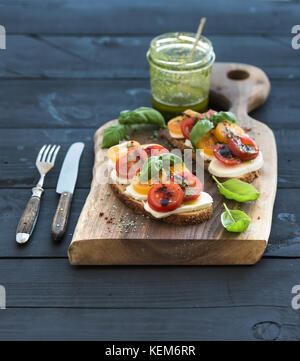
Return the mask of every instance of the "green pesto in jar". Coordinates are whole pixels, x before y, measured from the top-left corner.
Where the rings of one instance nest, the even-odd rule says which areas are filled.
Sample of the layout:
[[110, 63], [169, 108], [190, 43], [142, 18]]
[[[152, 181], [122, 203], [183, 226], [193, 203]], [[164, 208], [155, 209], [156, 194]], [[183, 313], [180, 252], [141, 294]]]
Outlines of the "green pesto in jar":
[[150, 66], [150, 74], [153, 106], [158, 110], [164, 114], [167, 119], [180, 114], [187, 109], [192, 109], [196, 111], [203, 112], [207, 109], [212, 65], [215, 59], [215, 56], [211, 42], [206, 38], [201, 36], [193, 55], [192, 50], [195, 40], [195, 34], [191, 33], [167, 33], [154, 38], [151, 42], [147, 56]]

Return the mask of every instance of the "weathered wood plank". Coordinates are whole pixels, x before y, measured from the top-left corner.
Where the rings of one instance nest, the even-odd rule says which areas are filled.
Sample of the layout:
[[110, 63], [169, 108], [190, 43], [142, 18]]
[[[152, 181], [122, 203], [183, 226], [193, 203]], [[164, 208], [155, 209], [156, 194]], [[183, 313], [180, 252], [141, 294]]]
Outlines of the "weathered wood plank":
[[1, 284], [6, 288], [8, 308], [27, 308], [31, 307], [40, 308], [128, 308], [208, 308], [243, 307], [248, 308], [256, 306], [264, 307], [291, 308], [291, 301], [293, 297], [291, 291], [293, 286], [299, 283], [300, 259], [287, 260], [277, 259], [264, 259], [253, 267], [152, 267], [71, 267], [66, 259], [48, 259], [38, 260], [30, 259], [0, 260], [0, 270]]
[[[151, 36], [134, 37], [126, 36], [85, 36], [81, 37], [71, 36], [31, 36], [13, 35], [7, 37], [7, 50], [1, 53], [0, 62], [1, 76], [12, 78], [19, 77], [44, 78], [148, 78], [149, 74], [148, 64], [146, 58], [146, 53], [152, 38]], [[210, 35], [216, 53], [217, 61], [242, 62], [261, 67], [267, 72], [269, 76], [291, 78], [300, 78], [298, 52], [292, 48], [290, 39], [286, 36], [276, 36], [272, 35], [263, 37], [250, 35], [243, 36], [235, 35]], [[255, 51], [252, 50], [255, 43]]]
[[[86, 143], [86, 147], [83, 154], [78, 182], [78, 187], [89, 187], [92, 176], [93, 154], [93, 140], [94, 129], [19, 129], [2, 129], [0, 132], [0, 188], [5, 188], [32, 187], [36, 181], [38, 175], [34, 164], [36, 156], [41, 145], [53, 143], [62, 145], [62, 149], [59, 154], [55, 168], [46, 176], [45, 188], [55, 187], [62, 160], [69, 145], [76, 141], [82, 141]], [[282, 129], [274, 131], [279, 151], [278, 154], [279, 165], [278, 170], [278, 185], [283, 188], [300, 187], [300, 170], [298, 144], [300, 133], [300, 129]]]
[[75, 191], [71, 207], [71, 212], [65, 237], [61, 242], [54, 242], [51, 237], [51, 225], [58, 202], [59, 198], [56, 194], [54, 189], [46, 189], [42, 197], [40, 213], [34, 232], [28, 243], [23, 246], [18, 245], [15, 240], [16, 227], [26, 204], [31, 194], [30, 189], [21, 189], [17, 190], [0, 190], [0, 206], [1, 216], [0, 223], [5, 231], [0, 234], [0, 257], [62, 257], [66, 258], [68, 246], [71, 241], [74, 229], [89, 190], [87, 189], [77, 189]]
[[[44, 194], [41, 205], [41, 210], [36, 228], [30, 240], [26, 245], [21, 247], [16, 244], [15, 239], [15, 233], [18, 220], [23, 211], [30, 194], [30, 189], [0, 189], [0, 229], [6, 230], [0, 234], [0, 258], [11, 257], [18, 257], [22, 258], [31, 257], [61, 257], [66, 258], [68, 246], [71, 241], [74, 229], [88, 193], [89, 189], [77, 189], [74, 195], [68, 227], [64, 240], [56, 245], [51, 239], [50, 232], [51, 224], [58, 200], [54, 189], [47, 189]], [[299, 232], [300, 224], [300, 209], [299, 202], [296, 196], [298, 189], [278, 189], [277, 196], [274, 208], [272, 225], [268, 248], [265, 253], [265, 256], [287, 257], [300, 257], [300, 236]]]
[[300, 128], [299, 115], [300, 106], [296, 95], [300, 85], [300, 81], [296, 80], [271, 80], [271, 91], [268, 99], [264, 106], [258, 108], [251, 113], [252, 117], [265, 123], [274, 130], [277, 129]]
[[300, 256], [300, 209], [298, 193], [299, 195], [299, 189], [278, 189], [277, 196], [273, 212], [273, 219], [269, 243], [266, 251], [264, 255], [267, 256], [278, 256], [289, 257]]
[[[291, 287], [298, 282], [299, 260], [264, 259], [257, 266], [249, 268], [148, 268], [144, 269], [126, 268], [71, 268], [65, 260], [0, 260], [0, 283], [7, 287], [8, 307], [50, 307], [46, 309], [19, 308], [1, 312], [0, 339], [115, 340], [150, 340], [212, 340], [248, 340], [261, 339], [300, 340], [299, 312], [291, 310]], [[292, 81], [274, 83], [269, 105], [256, 111], [254, 116], [277, 129], [285, 128], [276, 132], [279, 151], [279, 187], [299, 187], [298, 144], [299, 135], [297, 119], [299, 110], [294, 98], [298, 91], [299, 67], [298, 53], [290, 48], [291, 26], [299, 22], [299, 5], [295, 2], [246, 2], [229, 1], [224, 8], [222, 1], [192, 1], [190, 7], [178, 0], [162, 6], [160, 1], [130, 1], [116, 0], [106, 3], [92, 0], [59, 2], [47, 0], [40, 2], [33, 0], [25, 2], [10, 0], [0, 5], [0, 24], [5, 25], [9, 34], [109, 34], [101, 37], [89, 37], [64, 43], [65, 37], [46, 37], [42, 39], [8, 36], [8, 50], [0, 55], [0, 77], [80, 77], [107, 78], [148, 77], [148, 68], [144, 58], [145, 43], [129, 46], [122, 34], [145, 34], [144, 39], [150, 39], [152, 35], [172, 30], [181, 13], [181, 20], [176, 29], [193, 31], [203, 13], [209, 20], [205, 30], [206, 34], [223, 34], [213, 38], [218, 60], [243, 61], [262, 66], [273, 79], [288, 78]], [[41, 214], [34, 237], [25, 248], [17, 248], [14, 240], [15, 224], [30, 194], [29, 189], [15, 189], [19, 187], [30, 188], [37, 176], [32, 163], [42, 142], [63, 142], [65, 152], [70, 143], [76, 140], [85, 140], [89, 146], [84, 155], [78, 186], [87, 187], [91, 179], [93, 129], [65, 130], [0, 130], [0, 186], [16, 188], [0, 190], [0, 223], [5, 231], [0, 236], [0, 257], [64, 257], [70, 236], [87, 193], [87, 189], [76, 189], [67, 238], [64, 243], [54, 246], [50, 239], [50, 226], [56, 203], [54, 190], [47, 190], [43, 201]], [[118, 91], [110, 82], [98, 83], [108, 89], [99, 91], [97, 82], [48, 83], [11, 82], [10, 86], [1, 78], [0, 97], [1, 127], [44, 127], [48, 128], [97, 127], [104, 121], [111, 119], [122, 109], [149, 104], [148, 80], [133, 82], [125, 81]], [[280, 189], [275, 206], [272, 233], [267, 255], [295, 257], [300, 256], [298, 189]], [[47, 177], [46, 186], [54, 188], [63, 156], [62, 151], [57, 166]], [[274, 39], [258, 40], [262, 33], [275, 35]], [[62, 309], [66, 307], [103, 307], [106, 309]], [[228, 37], [224, 34], [258, 34], [258, 36], [241, 36]], [[252, 51], [257, 41], [257, 51]], [[16, 92], [15, 83], [20, 87]], [[109, 37], [113, 32], [117, 37]]]
[[149, 80], [87, 80], [83, 79], [77, 80], [73, 79], [67, 80], [6, 80], [2, 79], [0, 90], [0, 127], [5, 128], [66, 128], [97, 128], [106, 121], [118, 116], [121, 110], [128, 109], [133, 109], [142, 105], [151, 107], [150, 90]]
[[[120, 111], [126, 109], [132, 109], [142, 106], [151, 106], [149, 80], [94, 80], [80, 79], [58, 80], [8, 80], [2, 79], [0, 90], [0, 128], [80, 128], [96, 128], [107, 120], [117, 117]], [[272, 89], [266, 104], [253, 112], [253, 117], [267, 124], [273, 129], [282, 129], [284, 123], [284, 128], [300, 128], [299, 120], [300, 106], [296, 95], [300, 86], [300, 80], [271, 80]]]
[[80, 187], [89, 187], [92, 176], [93, 154], [93, 139], [94, 129], [66, 129], [62, 130], [44, 129], [40, 130], [26, 129], [22, 130], [4, 130], [0, 131], [0, 137], [1, 141], [0, 148], [0, 188], [7, 184], [7, 188], [14, 187], [31, 187], [37, 183], [39, 176], [35, 166], [35, 160], [39, 150], [43, 144], [57, 144], [63, 146], [58, 154], [55, 167], [47, 174], [44, 187], [47, 188], [52, 187], [56, 187], [57, 180], [62, 162], [68, 148], [73, 142], [78, 141], [85, 142], [86, 146], [81, 159], [81, 164], [77, 186]]
[[63, 33], [90, 34], [113, 33], [148, 34], [173, 31], [175, 23], [177, 31], [195, 31], [201, 16], [206, 16], [208, 20], [205, 31], [209, 33], [238, 33], [245, 34], [254, 33], [258, 34], [269, 32], [280, 34], [290, 34], [292, 24], [297, 24], [299, 19], [299, 8], [297, 2], [292, 1], [286, 2], [261, 2], [228, 0], [225, 7], [223, 0], [205, 1], [191, 0], [186, 4], [179, 0], [164, 1], [163, 7], [160, 0], [154, 0], [150, 3], [146, 0], [126, 0], [103, 1], [87, 0], [83, 2], [79, 0], [65, 1], [43, 0], [45, 1], [27, 0], [26, 2], [10, 0], [1, 3], [1, 22], [6, 26], [8, 31], [14, 33]]
[[284, 308], [270, 306], [264, 307], [257, 306], [251, 307], [204, 308], [182, 309], [104, 309], [8, 309], [1, 312], [0, 339], [18, 341], [40, 341], [44, 340], [71, 341], [125, 341], [137, 341], [141, 340], [148, 341], [210, 341], [214, 340], [225, 341], [259, 341], [263, 340], [300, 341], [299, 315], [288, 306]]

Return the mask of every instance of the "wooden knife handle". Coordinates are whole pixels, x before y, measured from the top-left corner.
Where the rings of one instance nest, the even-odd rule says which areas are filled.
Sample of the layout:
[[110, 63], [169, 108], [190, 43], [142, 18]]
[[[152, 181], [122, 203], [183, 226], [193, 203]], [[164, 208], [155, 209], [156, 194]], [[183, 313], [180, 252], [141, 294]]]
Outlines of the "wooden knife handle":
[[21, 244], [26, 243], [32, 233], [36, 223], [38, 217], [39, 211], [40, 206], [41, 196], [43, 192], [43, 189], [39, 187], [32, 188], [32, 195], [29, 200], [17, 227], [16, 237], [16, 241]]
[[53, 220], [51, 232], [53, 240], [57, 241], [61, 239], [64, 235], [66, 231], [68, 219], [69, 217], [70, 209], [72, 198], [72, 194], [67, 192], [65, 192], [61, 194], [56, 212]]

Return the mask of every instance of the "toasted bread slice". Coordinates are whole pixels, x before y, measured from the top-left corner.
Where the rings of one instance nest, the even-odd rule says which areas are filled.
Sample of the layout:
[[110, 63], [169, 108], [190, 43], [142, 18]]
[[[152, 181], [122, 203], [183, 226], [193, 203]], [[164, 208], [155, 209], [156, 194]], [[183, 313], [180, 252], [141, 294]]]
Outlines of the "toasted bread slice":
[[[191, 149], [191, 148], [185, 145], [185, 139], [174, 138], [170, 135], [168, 131], [167, 132], [166, 137], [170, 144], [172, 144], [174, 147], [179, 149], [183, 151], [185, 149]], [[257, 170], [257, 171], [250, 172], [238, 178], [242, 181], [249, 183], [253, 182], [255, 178], [259, 177], [260, 171], [261, 170]], [[210, 162], [209, 160], [205, 160], [204, 163], [204, 169], [207, 170], [209, 166]], [[196, 153], [194, 149], [192, 149], [193, 155], [193, 159], [196, 160]], [[225, 181], [231, 178], [222, 178], [216, 177], [221, 181]]]
[[111, 187], [118, 198], [136, 213], [139, 214], [143, 214], [155, 220], [161, 221], [172, 224], [177, 225], [187, 225], [198, 224], [208, 220], [212, 217], [213, 213], [213, 206], [212, 204], [206, 208], [197, 211], [175, 214], [162, 218], [156, 218], [146, 211], [145, 212], [144, 206], [142, 201], [139, 201], [132, 198], [125, 193], [126, 185], [116, 184], [111, 184]]
[[[240, 180], [248, 183], [252, 183], [253, 182], [255, 178], [259, 177], [260, 173], [260, 170], [258, 170], [256, 171], [250, 172], [246, 174], [241, 177], [237, 178], [237, 179], [241, 179]], [[227, 178], [215, 177], [220, 181], [222, 182], [233, 178]], [[236, 178], [235, 176], [234, 178]]]

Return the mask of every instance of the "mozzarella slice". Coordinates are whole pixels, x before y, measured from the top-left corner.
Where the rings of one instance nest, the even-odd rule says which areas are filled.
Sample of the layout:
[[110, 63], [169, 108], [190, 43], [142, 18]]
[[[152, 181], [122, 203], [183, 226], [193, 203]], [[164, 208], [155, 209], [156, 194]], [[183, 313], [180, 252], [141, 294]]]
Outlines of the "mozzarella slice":
[[145, 195], [146, 194], [141, 194], [135, 191], [132, 185], [131, 183], [129, 186], [128, 185], [125, 191], [125, 195], [126, 194], [131, 197], [137, 200], [147, 200], [147, 194]]
[[[207, 155], [202, 149], [201, 149], [199, 153], [200, 157], [205, 161], [210, 161], [215, 157], [213, 156]], [[186, 139], [184, 144], [186, 144], [184, 145], [190, 148], [193, 148], [191, 141], [188, 139]]]
[[205, 153], [203, 149], [197, 149], [197, 151], [201, 158], [205, 161], [212, 161], [214, 158], [214, 156], [209, 155]]
[[214, 158], [214, 156], [209, 155], [205, 153], [203, 152], [205, 151], [200, 151], [200, 156], [203, 160], [204, 158], [204, 161], [212, 161]]
[[160, 144], [156, 143], [151, 143], [147, 144], [143, 144], [142, 143], [141, 148], [144, 149], [147, 147], [157, 145], [162, 146]]
[[126, 154], [127, 153], [129, 148], [128, 145], [130, 145], [131, 142], [135, 142], [138, 146], [139, 144], [140, 143], [133, 141], [126, 141], [116, 145], [109, 148], [107, 154], [109, 158], [109, 159], [114, 165], [116, 162], [117, 157], [121, 157], [121, 156]]
[[110, 176], [111, 176], [111, 180], [112, 178], [113, 183], [118, 184], [129, 184], [130, 182], [131, 181], [126, 178], [122, 178], [117, 176], [116, 169], [113, 169]]
[[169, 130], [169, 133], [171, 137], [179, 139], [184, 139], [184, 137], [181, 133], [181, 135], [177, 134], [174, 133]]
[[174, 210], [169, 212], [158, 212], [154, 210], [150, 207], [148, 202], [144, 202], [144, 209], [156, 218], [163, 218], [168, 216], [174, 214], [186, 213], [195, 211], [206, 208], [212, 204], [213, 203], [213, 199], [212, 198], [209, 194], [205, 192], [201, 192], [201, 193], [200, 197], [193, 201], [185, 203], [184, 205], [184, 202], [181, 206]]
[[109, 158], [108, 160], [108, 164], [107, 162], [109, 168], [111, 169], [115, 167], [115, 163]]
[[209, 166], [208, 171], [212, 174], [218, 177], [226, 178], [241, 177], [246, 174], [255, 171], [259, 170], [263, 165], [264, 161], [263, 162], [263, 157], [260, 151], [259, 154], [255, 159], [248, 161], [242, 162], [241, 164], [230, 166], [224, 164], [214, 157]]
[[191, 141], [188, 139], [186, 139], [184, 144], [186, 144], [184, 145], [190, 148], [193, 148]]

